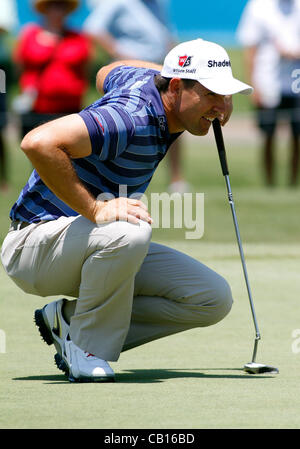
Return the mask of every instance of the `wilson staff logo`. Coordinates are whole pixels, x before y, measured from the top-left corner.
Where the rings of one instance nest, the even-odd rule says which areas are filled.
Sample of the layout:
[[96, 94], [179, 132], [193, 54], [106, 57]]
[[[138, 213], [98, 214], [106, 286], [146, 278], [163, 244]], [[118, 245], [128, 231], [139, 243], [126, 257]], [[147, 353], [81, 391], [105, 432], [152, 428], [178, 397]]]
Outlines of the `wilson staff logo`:
[[178, 63], [180, 67], [186, 67], [191, 65], [191, 62], [192, 56], [188, 56], [187, 55], [183, 56], [179, 56], [179, 60]]

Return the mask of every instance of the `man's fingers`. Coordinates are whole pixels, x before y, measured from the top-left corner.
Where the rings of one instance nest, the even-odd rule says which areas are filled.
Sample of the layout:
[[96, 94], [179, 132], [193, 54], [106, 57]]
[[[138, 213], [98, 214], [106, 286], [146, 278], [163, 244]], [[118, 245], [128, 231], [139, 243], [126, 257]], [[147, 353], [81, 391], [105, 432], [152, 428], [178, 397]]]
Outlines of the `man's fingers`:
[[145, 210], [147, 210], [147, 206], [141, 201], [136, 199], [126, 198], [127, 201], [130, 205], [137, 206]]
[[138, 200], [124, 198], [117, 200], [114, 206], [116, 207], [117, 211], [117, 216], [120, 217], [126, 217], [126, 215], [131, 215], [148, 222], [152, 222], [152, 220], [145, 204]]
[[147, 222], [151, 224], [153, 221], [148, 212], [143, 209], [137, 207], [135, 208], [129, 208], [127, 212], [128, 214], [129, 215], [134, 216]]
[[220, 122], [223, 127], [229, 120], [231, 116], [233, 109], [232, 96], [229, 96], [229, 95], [225, 97], [225, 111], [221, 118], [220, 117]]

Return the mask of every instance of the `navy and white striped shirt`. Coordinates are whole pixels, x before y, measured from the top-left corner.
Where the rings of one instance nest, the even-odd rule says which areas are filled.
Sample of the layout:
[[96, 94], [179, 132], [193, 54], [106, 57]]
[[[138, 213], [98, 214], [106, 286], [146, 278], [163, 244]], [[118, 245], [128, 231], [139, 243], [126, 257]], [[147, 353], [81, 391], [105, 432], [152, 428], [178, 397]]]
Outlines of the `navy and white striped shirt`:
[[[104, 88], [105, 95], [79, 113], [88, 128], [93, 153], [87, 157], [72, 160], [74, 168], [80, 180], [95, 197], [103, 193], [109, 193], [115, 197], [125, 196], [119, 186], [126, 186], [127, 196], [139, 193], [144, 193], [159, 163], [165, 155], [170, 145], [180, 134], [169, 134], [165, 113], [160, 95], [154, 83], [154, 77], [158, 72], [154, 70], [121, 66], [112, 70], [105, 79]], [[62, 216], [74, 216], [79, 215], [52, 193], [34, 170], [13, 207], [10, 214], [10, 219], [31, 222], [56, 219]]]

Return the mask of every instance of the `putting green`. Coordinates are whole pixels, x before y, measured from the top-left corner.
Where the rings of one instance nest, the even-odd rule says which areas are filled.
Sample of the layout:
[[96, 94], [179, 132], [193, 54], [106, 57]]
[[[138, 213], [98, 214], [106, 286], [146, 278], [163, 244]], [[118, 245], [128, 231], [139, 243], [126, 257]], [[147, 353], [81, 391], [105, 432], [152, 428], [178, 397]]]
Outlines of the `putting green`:
[[123, 429], [140, 428], [174, 429], [231, 428], [300, 428], [299, 411], [300, 391], [299, 386], [300, 364], [300, 348], [293, 332], [299, 327], [300, 245], [244, 244], [247, 264], [262, 340], [259, 344], [257, 361], [277, 366], [280, 371], [279, 375], [250, 375], [243, 372], [242, 366], [251, 359], [255, 333], [238, 253], [236, 245], [186, 241], [167, 243], [202, 261], [226, 277], [231, 285], [235, 302], [230, 315], [220, 323], [208, 328], [196, 329], [159, 340], [124, 353], [117, 363], [112, 363], [118, 381], [114, 384], [70, 384], [55, 366], [53, 361], [54, 349], [41, 341], [33, 322], [33, 310], [48, 300], [24, 294], [9, 280], [1, 266], [0, 273], [1, 294], [0, 303], [0, 328], [5, 332], [6, 340], [0, 356], [1, 383], [0, 396], [0, 428], [80, 428]]

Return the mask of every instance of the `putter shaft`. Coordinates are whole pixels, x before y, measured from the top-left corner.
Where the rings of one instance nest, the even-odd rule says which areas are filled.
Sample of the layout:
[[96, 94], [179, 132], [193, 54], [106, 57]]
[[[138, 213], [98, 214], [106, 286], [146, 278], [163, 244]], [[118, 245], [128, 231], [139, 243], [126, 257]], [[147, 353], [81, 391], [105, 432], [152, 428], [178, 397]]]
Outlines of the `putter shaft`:
[[252, 315], [256, 334], [253, 353], [252, 362], [255, 362], [257, 351], [258, 342], [261, 338], [259, 330], [252, 297], [248, 276], [242, 244], [239, 229], [235, 207], [232, 193], [229, 178], [229, 173], [227, 161], [226, 157], [226, 153], [221, 126], [221, 125], [217, 117], [213, 122], [213, 128], [218, 151], [222, 172], [225, 178], [228, 196], [233, 218], [237, 240], [245, 279]]
[[250, 305], [256, 334], [253, 354], [252, 358], [252, 362], [255, 362], [258, 342], [261, 338], [260, 332], [258, 326], [251, 290], [245, 260], [240, 234], [234, 202], [230, 183], [229, 176], [227, 173], [225, 176], [226, 185], [228, 194], [228, 198], [233, 218], [236, 235], [242, 264], [244, 276], [246, 284]]

